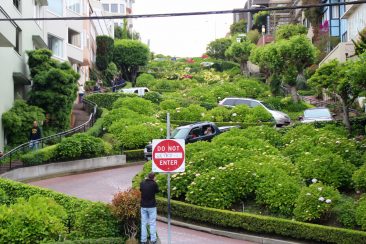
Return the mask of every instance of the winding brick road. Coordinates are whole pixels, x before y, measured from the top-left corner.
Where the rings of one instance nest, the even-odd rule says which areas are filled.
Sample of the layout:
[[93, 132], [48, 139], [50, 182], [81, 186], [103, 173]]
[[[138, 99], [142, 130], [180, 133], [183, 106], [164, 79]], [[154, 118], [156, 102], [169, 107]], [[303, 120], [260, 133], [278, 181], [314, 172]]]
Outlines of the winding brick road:
[[[113, 194], [120, 190], [125, 190], [131, 187], [131, 182], [134, 175], [142, 169], [142, 165], [135, 165], [131, 166], [94, 172], [67, 176], [32, 182], [30, 184], [36, 185], [42, 187], [47, 188], [70, 195], [94, 201], [110, 202], [113, 196]], [[249, 244], [252, 242], [241, 241], [214, 235], [181, 227], [172, 226], [172, 244], [207, 244]], [[158, 221], [158, 234], [163, 243], [167, 243], [167, 224]]]

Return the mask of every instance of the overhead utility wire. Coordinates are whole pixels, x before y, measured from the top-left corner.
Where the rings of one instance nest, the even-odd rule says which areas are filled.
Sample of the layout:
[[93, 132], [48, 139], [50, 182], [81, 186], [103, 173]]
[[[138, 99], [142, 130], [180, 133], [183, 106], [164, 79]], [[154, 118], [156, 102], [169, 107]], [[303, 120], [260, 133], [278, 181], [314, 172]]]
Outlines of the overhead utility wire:
[[360, 0], [358, 1], [352, 1], [340, 3], [329, 3], [321, 4], [303, 5], [297, 6], [275, 7], [256, 8], [246, 9], [239, 9], [216, 11], [190, 12], [176, 13], [149, 14], [131, 15], [120, 15], [98, 16], [90, 16], [68, 17], [61, 17], [39, 18], [1, 18], [0, 22], [7, 21], [44, 21], [67, 20], [82, 20], [105, 19], [124, 19], [147, 18], [174, 17], [185, 16], [210, 15], [240, 13], [257, 12], [261, 10], [270, 11], [290, 10], [299, 9], [304, 9], [325, 7], [334, 6], [339, 6], [366, 3], [366, 0]]

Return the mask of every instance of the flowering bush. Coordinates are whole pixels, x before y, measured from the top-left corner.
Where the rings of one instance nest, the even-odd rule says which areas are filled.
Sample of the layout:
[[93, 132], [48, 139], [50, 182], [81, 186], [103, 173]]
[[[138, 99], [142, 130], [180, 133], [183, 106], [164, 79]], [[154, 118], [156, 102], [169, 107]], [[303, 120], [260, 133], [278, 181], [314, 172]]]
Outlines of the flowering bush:
[[227, 208], [229, 207], [238, 200], [243, 198], [247, 195], [254, 191], [255, 175], [252, 168], [249, 164], [245, 165], [237, 166], [232, 163], [226, 165], [202, 175], [198, 175], [192, 183], [188, 187], [188, 191], [185, 199], [189, 202], [202, 206], [218, 208]]
[[276, 148], [281, 147], [283, 143], [281, 134], [275, 128], [268, 126], [251, 126], [253, 127], [249, 127], [242, 131], [242, 136], [249, 139], [261, 139], [267, 141], [273, 146], [278, 147]]
[[330, 186], [326, 186], [320, 183], [316, 183], [307, 187], [303, 187], [297, 199], [295, 204], [294, 215], [296, 220], [303, 221], [315, 221], [320, 219], [326, 215], [330, 213], [331, 209], [335, 206], [337, 202], [340, 198], [339, 192], [334, 188]]
[[231, 121], [238, 122], [246, 122], [250, 123], [263, 122], [267, 122], [272, 120], [272, 115], [266, 110], [262, 107], [258, 106], [254, 108], [250, 108], [246, 105], [239, 105], [234, 107], [231, 111], [232, 112], [231, 117]]
[[301, 174], [304, 179], [311, 179], [315, 178], [319, 180], [328, 185], [331, 185], [337, 188], [346, 188], [350, 187], [351, 183], [351, 177], [355, 169], [355, 166], [348, 162], [343, 160], [342, 157], [334, 153], [329, 150], [322, 147], [313, 147], [311, 151], [303, 154], [299, 156], [296, 160], [296, 164]]
[[268, 206], [271, 211], [277, 213], [287, 216], [291, 216], [294, 208], [295, 203], [294, 199], [298, 197], [301, 187], [300, 180], [298, 177], [290, 176], [284, 171], [281, 169], [273, 167], [265, 167], [258, 171], [259, 176], [256, 189], [256, 201], [261, 204]]
[[357, 224], [356, 221], [356, 205], [357, 207], [355, 200], [349, 197], [342, 196], [342, 197], [333, 209], [334, 214], [336, 215], [337, 221], [338, 222], [343, 226], [347, 228], [355, 228]]
[[160, 104], [161, 100], [162, 102], [162, 97], [160, 93], [152, 91], [151, 91], [147, 93], [142, 97], [145, 99], [150, 101], [155, 104]]

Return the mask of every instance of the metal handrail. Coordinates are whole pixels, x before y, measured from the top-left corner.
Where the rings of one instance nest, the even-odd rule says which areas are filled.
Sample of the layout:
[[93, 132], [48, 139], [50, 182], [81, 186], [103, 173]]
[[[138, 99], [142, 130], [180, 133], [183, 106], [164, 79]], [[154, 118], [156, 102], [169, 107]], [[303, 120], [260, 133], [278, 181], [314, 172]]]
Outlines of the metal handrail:
[[[95, 122], [97, 113], [97, 108], [98, 108], [97, 104], [93, 102], [86, 99], [83, 99], [84, 110], [86, 106], [93, 106], [92, 110], [89, 117], [88, 121], [76, 127], [69, 130], [58, 133], [54, 135], [48, 136], [34, 141], [34, 143], [41, 144], [43, 148], [43, 146], [46, 142], [51, 141], [57, 138], [60, 142], [62, 138], [75, 133], [83, 130], [84, 132], [87, 130], [87, 126], [89, 126], [88, 128], [92, 127]], [[21, 151], [24, 152], [28, 149], [29, 149], [29, 143], [31, 142], [26, 142], [14, 148], [0, 157], [0, 165], [2, 164], [1, 163], [4, 159], [9, 158], [9, 170], [12, 169], [12, 156], [17, 153]]]

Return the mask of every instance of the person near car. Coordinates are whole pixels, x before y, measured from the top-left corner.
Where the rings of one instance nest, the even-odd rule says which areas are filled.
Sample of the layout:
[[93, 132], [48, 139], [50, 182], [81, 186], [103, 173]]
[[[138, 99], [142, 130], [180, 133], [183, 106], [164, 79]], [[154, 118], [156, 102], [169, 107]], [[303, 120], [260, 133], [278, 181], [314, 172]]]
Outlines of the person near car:
[[155, 174], [152, 172], [150, 172], [147, 177], [144, 181], [140, 183], [141, 199], [141, 243], [146, 244], [147, 242], [147, 226], [149, 223], [150, 229], [150, 236], [151, 244], [157, 244], [156, 227], [156, 219], [157, 215], [156, 200], [155, 195], [159, 192], [159, 188], [155, 180]]
[[211, 135], [212, 133], [212, 129], [210, 126], [208, 127], [207, 128], [204, 132], [204, 135]]
[[34, 121], [33, 124], [33, 126], [30, 131], [30, 135], [29, 137], [30, 143], [30, 147], [33, 149], [38, 149], [38, 144], [37, 140], [41, 139], [41, 130], [38, 125], [37, 121]]

